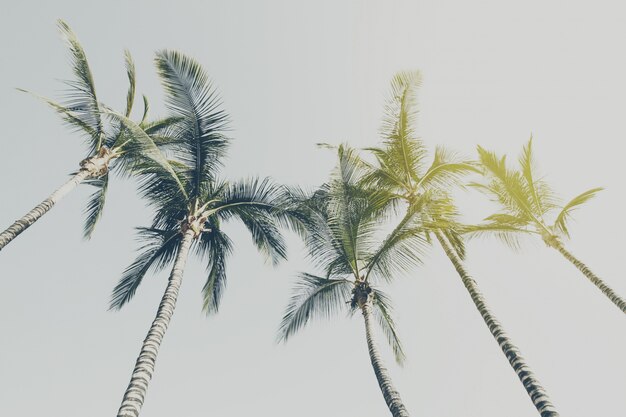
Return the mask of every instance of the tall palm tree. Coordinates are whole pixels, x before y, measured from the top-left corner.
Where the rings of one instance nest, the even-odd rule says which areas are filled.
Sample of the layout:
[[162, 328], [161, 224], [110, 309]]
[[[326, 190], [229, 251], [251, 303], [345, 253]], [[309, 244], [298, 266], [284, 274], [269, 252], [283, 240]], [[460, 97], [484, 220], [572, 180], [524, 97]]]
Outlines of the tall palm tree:
[[[545, 181], [537, 176], [532, 149], [532, 136], [525, 146], [519, 159], [520, 170], [515, 170], [507, 167], [505, 156], [499, 157], [494, 153], [478, 147], [479, 158], [487, 181], [485, 184], [473, 184], [500, 204], [501, 211], [486, 218], [486, 223], [470, 230], [475, 234], [494, 232], [514, 247], [518, 245], [517, 236], [521, 234], [530, 234], [540, 236], [547, 246], [558, 251], [579, 270], [614, 304], [624, 313], [626, 313], [626, 300], [618, 295], [601, 279], [590, 270], [587, 266], [568, 251], [563, 244], [563, 239], [570, 237], [567, 224], [573, 212], [596, 195], [603, 188], [594, 188], [580, 194], [564, 205], [560, 205], [553, 191]], [[546, 221], [546, 217], [558, 211], [553, 222]]]
[[317, 315], [328, 318], [345, 309], [351, 312], [360, 311], [364, 318], [367, 343], [372, 366], [387, 406], [394, 417], [409, 415], [381, 359], [374, 336], [372, 323], [376, 319], [384, 332], [398, 362], [402, 362], [404, 355], [392, 317], [390, 299], [377, 287], [377, 283], [391, 279], [393, 273], [405, 271], [420, 260], [419, 255], [427, 244], [422, 235], [415, 232], [422, 226], [417, 205], [415, 215], [405, 217], [381, 243], [377, 237], [381, 231], [381, 218], [385, 218], [389, 198], [384, 191], [373, 191], [362, 187], [363, 166], [354, 151], [342, 145], [338, 148], [339, 162], [328, 183], [308, 198], [301, 197], [303, 211], [309, 220], [307, 224], [309, 231], [305, 243], [312, 260], [323, 273], [323, 277], [306, 273], [301, 275], [285, 313], [279, 331], [279, 341], [285, 341]]
[[[226, 280], [226, 261], [232, 249], [232, 242], [221, 228], [222, 223], [230, 219], [241, 220], [249, 230], [258, 249], [275, 263], [286, 256], [285, 244], [278, 228], [282, 224], [291, 224], [292, 218], [282, 206], [283, 189], [266, 180], [253, 179], [230, 183], [218, 179], [217, 175], [229, 141], [223, 134], [227, 124], [227, 115], [220, 108], [220, 102], [206, 74], [196, 61], [175, 51], [159, 51], [156, 56], [156, 64], [166, 95], [166, 103], [175, 118], [181, 120], [168, 132], [171, 136], [162, 146], [163, 152], [171, 159], [165, 164], [146, 160], [136, 168], [141, 178], [141, 192], [156, 212], [151, 227], [139, 229], [139, 237], [144, 243], [137, 258], [125, 271], [112, 296], [111, 309], [119, 309], [132, 298], [146, 273], [151, 269], [158, 270], [172, 265], [168, 283], [154, 320], [143, 343], [127, 389], [118, 412], [119, 417], [137, 416], [144, 402], [149, 382], [153, 374], [159, 348], [174, 311], [188, 256], [191, 250], [206, 261], [208, 276], [203, 289], [204, 309], [207, 313], [217, 312]], [[133, 135], [147, 136], [140, 127], [125, 119], [127, 125]]]
[[[81, 183], [87, 183], [97, 188], [91, 197], [85, 211], [86, 215], [84, 230], [85, 239], [90, 237], [101, 214], [104, 206], [110, 171], [116, 170], [122, 173], [128, 173], [130, 168], [140, 160], [154, 157], [159, 158], [158, 150], [152, 140], [146, 134], [140, 138], [130, 135], [121, 118], [126, 118], [130, 116], [135, 98], [135, 67], [129, 51], [125, 52], [126, 69], [129, 82], [124, 116], [118, 115], [98, 101], [92, 76], [85, 53], [77, 38], [65, 22], [59, 20], [58, 25], [69, 47], [73, 71], [75, 79], [66, 82], [69, 88], [65, 103], [61, 104], [49, 99], [40, 97], [57, 112], [71, 128], [84, 134], [88, 148], [88, 156], [79, 163], [80, 167], [67, 182], [0, 234], [0, 250], [45, 214], [61, 199]], [[147, 122], [147, 101], [144, 96], [144, 115], [141, 124], [146, 132], [156, 135], [176, 120], [167, 119], [153, 122]], [[106, 115], [110, 116], [111, 122], [107, 124]]]
[[421, 80], [419, 72], [401, 72], [394, 77], [391, 84], [391, 96], [386, 106], [382, 132], [384, 142], [382, 147], [370, 149], [376, 160], [375, 164], [370, 165], [366, 181], [371, 185], [389, 191], [396, 199], [404, 201], [407, 208], [407, 215], [414, 211], [413, 207], [424, 195], [431, 194], [430, 203], [423, 206], [423, 223], [429, 225], [421, 230], [428, 235], [433, 235], [439, 242], [458, 273], [474, 304], [542, 417], [554, 417], [558, 415], [545, 390], [539, 383], [522, 356], [488, 306], [475, 281], [466, 270], [463, 264], [464, 244], [458, 233], [462, 228], [457, 221], [457, 210], [448, 191], [459, 186], [464, 175], [475, 170], [473, 163], [461, 161], [451, 153], [442, 148], [437, 148], [432, 163], [427, 166], [426, 159], [428, 153], [423, 143], [415, 134], [414, 127], [416, 112], [416, 90]]

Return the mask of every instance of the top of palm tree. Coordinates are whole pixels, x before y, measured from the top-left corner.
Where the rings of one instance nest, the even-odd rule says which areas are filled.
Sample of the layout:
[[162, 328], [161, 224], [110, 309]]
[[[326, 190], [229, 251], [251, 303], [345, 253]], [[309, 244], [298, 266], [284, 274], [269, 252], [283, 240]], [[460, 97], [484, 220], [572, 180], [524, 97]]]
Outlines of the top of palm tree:
[[[111, 164], [95, 174], [86, 180], [87, 184], [94, 186], [96, 190], [90, 198], [85, 211], [84, 238], [90, 238], [102, 213], [109, 180], [109, 171], [114, 171], [123, 175], [130, 175], [132, 168], [138, 161], [158, 157], [153, 141], [148, 135], [133, 136], [126, 127], [126, 119], [130, 116], [135, 99], [136, 87], [136, 73], [134, 63], [129, 51], [125, 51], [124, 56], [126, 71], [129, 84], [124, 111], [118, 114], [99, 101], [92, 73], [84, 50], [77, 37], [66, 22], [58, 20], [59, 29], [69, 48], [73, 79], [64, 81], [68, 88], [61, 103], [33, 94], [45, 102], [60, 115], [69, 127], [83, 135], [87, 146], [87, 155], [81, 163], [81, 168], [94, 157], [107, 157]], [[144, 112], [141, 124], [147, 134], [157, 136], [178, 120], [170, 118], [153, 121], [147, 121], [148, 103], [144, 95]]]
[[358, 296], [365, 291], [369, 294], [377, 317], [399, 361], [404, 357], [390, 312], [390, 303], [388, 297], [372, 284], [383, 280], [389, 282], [397, 272], [405, 272], [420, 261], [426, 245], [426, 240], [420, 232], [422, 227], [420, 216], [407, 216], [391, 232], [384, 236], [383, 222], [391, 200], [386, 191], [366, 186], [363, 180], [366, 168], [354, 150], [341, 144], [337, 149], [339, 160], [329, 182], [310, 195], [299, 194], [291, 196], [300, 202], [300, 209], [309, 219], [305, 244], [312, 260], [324, 275], [302, 274], [282, 322], [278, 340], [286, 340], [315, 316], [328, 317], [342, 310], [353, 311], [359, 305]]
[[485, 182], [471, 184], [488, 195], [500, 205], [501, 211], [486, 218], [484, 224], [468, 229], [473, 234], [491, 232], [495, 233], [511, 246], [518, 247], [517, 236], [520, 232], [538, 234], [549, 244], [552, 239], [569, 237], [568, 222], [573, 211], [595, 196], [603, 188], [595, 188], [585, 191], [562, 206], [547, 182], [537, 174], [532, 147], [532, 135], [518, 159], [519, 168], [510, 168], [507, 164], [506, 155], [500, 156], [479, 146], [478, 151], [480, 164], [483, 170]]
[[466, 174], [477, 170], [472, 162], [463, 160], [454, 153], [442, 147], [437, 147], [431, 164], [427, 162], [428, 150], [415, 131], [417, 108], [416, 92], [421, 84], [421, 77], [418, 71], [397, 73], [391, 81], [390, 95], [386, 105], [381, 132], [383, 140], [382, 146], [366, 149], [374, 155], [376, 164], [368, 164], [368, 172], [363, 179], [367, 184], [387, 190], [397, 198], [408, 203], [407, 217], [420, 213], [425, 226], [422, 231], [429, 239], [429, 232], [437, 230], [447, 236], [456, 252], [463, 258], [465, 249], [458, 232], [462, 227], [457, 221], [458, 211], [449, 192], [451, 188], [463, 186], [462, 181]]
[[[229, 141], [225, 134], [228, 117], [221, 108], [219, 98], [206, 73], [196, 61], [176, 51], [158, 51], [155, 61], [166, 95], [166, 103], [176, 121], [167, 131], [168, 137], [162, 141], [158, 155], [143, 160], [134, 167], [140, 177], [140, 192], [155, 212], [151, 227], [139, 229], [139, 238], [143, 243], [136, 261], [127, 268], [112, 295], [111, 308], [118, 309], [130, 300], [149, 269], [159, 270], [173, 261], [185, 233], [189, 231], [193, 232], [195, 253], [206, 261], [208, 275], [204, 290], [204, 309], [208, 314], [217, 311], [226, 279], [226, 260], [232, 249], [232, 242], [221, 228], [223, 222], [234, 218], [241, 221], [249, 230], [258, 249], [274, 263], [286, 257], [286, 247], [278, 227], [286, 225], [298, 228], [298, 214], [287, 209], [283, 189], [268, 179], [252, 179], [230, 182], [219, 179], [219, 169]], [[147, 139], [147, 134], [141, 127], [125, 117], [120, 117], [130, 134]]]

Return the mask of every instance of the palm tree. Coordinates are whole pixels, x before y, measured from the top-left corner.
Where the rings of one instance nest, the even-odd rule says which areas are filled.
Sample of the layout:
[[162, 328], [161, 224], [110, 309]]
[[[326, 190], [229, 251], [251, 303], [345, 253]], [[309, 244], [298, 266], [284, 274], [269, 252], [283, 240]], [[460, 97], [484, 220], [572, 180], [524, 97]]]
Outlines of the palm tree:
[[359, 309], [364, 318], [367, 343], [372, 366], [387, 406], [393, 416], [405, 416], [409, 415], [381, 359], [374, 336], [372, 323], [376, 318], [394, 352], [397, 362], [402, 363], [404, 356], [392, 316], [390, 299], [375, 285], [382, 280], [390, 280], [394, 273], [405, 271], [419, 261], [419, 255], [427, 244], [422, 235], [416, 232], [421, 226], [418, 206], [413, 216], [407, 216], [380, 244], [375, 237], [381, 232], [381, 219], [385, 219], [389, 198], [385, 191], [373, 191], [362, 187], [363, 166], [354, 151], [342, 145], [338, 147], [339, 162], [329, 182], [308, 198], [302, 195], [298, 198], [309, 221], [307, 225], [309, 232], [304, 242], [312, 259], [323, 273], [323, 277], [306, 273], [301, 275], [285, 313], [280, 327], [278, 341], [285, 341], [317, 315], [328, 318], [345, 309], [353, 313]]
[[[84, 134], [88, 147], [88, 156], [80, 162], [80, 167], [67, 182], [0, 234], [0, 250], [39, 219], [66, 195], [81, 183], [87, 183], [97, 188], [91, 197], [85, 211], [86, 215], [84, 230], [85, 239], [90, 237], [102, 212], [109, 181], [109, 174], [113, 169], [125, 174], [138, 160], [154, 157], [159, 158], [157, 149], [152, 140], [145, 135], [139, 138], [129, 135], [122, 119], [130, 116], [135, 98], [135, 67], [129, 51], [125, 51], [125, 62], [129, 85], [124, 116], [116, 114], [98, 101], [92, 76], [84, 50], [67, 24], [59, 20], [59, 27], [69, 46], [73, 71], [76, 79], [65, 82], [70, 88], [65, 104], [60, 104], [46, 98], [40, 97], [58, 113], [71, 128]], [[144, 115], [141, 124], [146, 132], [156, 135], [175, 121], [168, 119], [152, 122], [147, 121], [148, 102], [144, 96]], [[109, 115], [113, 122], [107, 124], [102, 115]]]
[[[162, 144], [163, 152], [171, 158], [167, 163], [155, 163], [150, 159], [136, 167], [141, 179], [141, 192], [156, 212], [151, 227], [139, 229], [139, 237], [144, 243], [137, 258], [125, 271], [112, 296], [111, 309], [119, 309], [132, 298], [146, 273], [151, 269], [158, 270], [172, 265], [168, 283], [154, 320], [142, 345], [141, 350], [118, 412], [119, 417], [137, 416], [144, 402], [149, 382], [153, 374], [159, 348], [174, 311], [188, 256], [191, 250], [206, 261], [208, 274], [203, 290], [204, 310], [208, 313], [217, 312], [226, 280], [226, 261], [232, 249], [232, 242], [221, 228], [222, 223], [233, 218], [242, 221], [250, 232], [257, 248], [275, 263], [286, 257], [285, 245], [278, 228], [279, 224], [294, 224], [287, 211], [282, 206], [283, 190], [269, 181], [253, 179], [230, 183], [217, 179], [217, 173], [229, 142], [223, 133], [227, 123], [227, 116], [220, 108], [220, 102], [206, 74], [196, 61], [175, 51], [159, 51], [156, 56], [156, 64], [166, 95], [167, 106], [179, 121], [168, 133], [172, 136]], [[140, 127], [125, 120], [134, 135], [147, 136]]]
[[[587, 266], [568, 251], [563, 244], [563, 238], [569, 238], [568, 222], [573, 211], [594, 197], [603, 188], [594, 188], [580, 194], [564, 205], [560, 205], [553, 191], [545, 181], [537, 176], [532, 149], [532, 136], [525, 146], [519, 159], [520, 170], [514, 170], [507, 167], [505, 156], [499, 157], [494, 153], [478, 147], [480, 161], [487, 182], [483, 184], [472, 184], [498, 202], [502, 211], [486, 218], [486, 223], [470, 230], [474, 235], [486, 232], [494, 232], [506, 242], [514, 247], [518, 246], [517, 236], [521, 234], [530, 234], [540, 236], [546, 245], [557, 250], [578, 269], [612, 302], [624, 313], [626, 313], [626, 300], [617, 295], [607, 284], [590, 270]], [[544, 219], [554, 211], [559, 211], [552, 224]]]
[[442, 148], [437, 148], [434, 158], [430, 166], [426, 165], [427, 151], [421, 140], [415, 136], [414, 126], [416, 111], [416, 90], [421, 81], [419, 72], [401, 72], [392, 79], [391, 97], [386, 106], [382, 132], [384, 142], [382, 147], [369, 149], [375, 157], [376, 163], [370, 166], [366, 181], [372, 186], [386, 190], [397, 199], [405, 202], [408, 215], [415, 210], [412, 206], [421, 201], [424, 195], [431, 195], [431, 203], [422, 205], [423, 223], [427, 225], [421, 232], [434, 236], [439, 242], [458, 273], [472, 300], [495, 339], [542, 417], [554, 417], [558, 415], [547, 394], [539, 383], [522, 356], [488, 306], [475, 281], [466, 270], [463, 264], [464, 246], [458, 232], [463, 229], [457, 221], [457, 210], [448, 192], [452, 188], [459, 186], [464, 175], [475, 170], [473, 163], [461, 161], [451, 153]]

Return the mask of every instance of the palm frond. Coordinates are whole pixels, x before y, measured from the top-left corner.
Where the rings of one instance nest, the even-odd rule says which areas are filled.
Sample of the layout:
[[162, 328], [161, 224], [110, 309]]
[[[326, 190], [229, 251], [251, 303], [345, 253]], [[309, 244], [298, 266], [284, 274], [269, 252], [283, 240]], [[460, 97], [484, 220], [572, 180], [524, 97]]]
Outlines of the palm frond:
[[88, 126], [93, 133], [89, 142], [89, 150], [90, 154], [94, 154], [99, 150], [103, 143], [104, 137], [104, 133], [102, 121], [100, 117], [100, 106], [96, 95], [94, 82], [85, 53], [77, 38], [65, 21], [59, 20], [57, 24], [69, 47], [73, 70], [75, 79], [65, 82], [70, 88], [66, 96], [66, 101], [63, 106], [68, 109], [83, 123]]
[[129, 50], [125, 50], [124, 55], [127, 74], [129, 85], [126, 100], [126, 105], [125, 116], [130, 117], [134, 103], [136, 86], [136, 74], [134, 62], [131, 55]]
[[105, 199], [108, 187], [109, 177], [109, 172], [103, 176], [89, 181], [89, 184], [95, 186], [97, 189], [91, 196], [85, 210], [86, 219], [85, 220], [83, 235], [86, 240], [90, 239], [95, 229], [96, 224], [101, 217], [105, 203]]
[[338, 279], [328, 279], [309, 274], [302, 273], [294, 288], [293, 294], [283, 317], [278, 333], [278, 342], [285, 342], [313, 318], [330, 318], [338, 313], [347, 309], [347, 304], [350, 300], [352, 283], [348, 280]]
[[226, 283], [226, 261], [228, 257], [232, 252], [232, 243], [228, 236], [221, 231], [218, 224], [215, 220], [209, 232], [203, 233], [199, 241], [198, 247], [201, 257], [207, 258], [207, 266], [208, 276], [202, 290], [203, 298], [203, 310], [207, 315], [217, 313], [219, 308], [222, 296]]
[[420, 190], [439, 189], [444, 189], [461, 186], [463, 178], [469, 173], [479, 171], [475, 164], [470, 161], [464, 161], [452, 152], [442, 147], [436, 147], [434, 158], [431, 165], [419, 180], [416, 188]]
[[372, 275], [389, 281], [398, 273], [405, 273], [413, 267], [422, 263], [421, 259], [428, 245], [423, 223], [420, 218], [421, 212], [424, 203], [409, 206], [407, 212], [400, 222], [381, 244], [368, 260], [367, 267], [367, 279]]
[[138, 239], [145, 243], [140, 249], [140, 253], [135, 260], [124, 272], [121, 279], [114, 289], [111, 298], [110, 309], [118, 310], [131, 300], [147, 272], [151, 269], [158, 271], [162, 269], [167, 265], [172, 262], [177, 252], [182, 236], [178, 230], [169, 231], [152, 228], [138, 228]]
[[501, 223], [484, 223], [486, 224], [472, 225], [464, 226], [463, 233], [469, 238], [481, 237], [487, 235], [494, 235], [509, 247], [515, 250], [519, 250], [520, 246], [520, 237], [523, 235], [535, 234], [536, 232], [513, 225], [508, 225]]
[[178, 135], [181, 140], [177, 152], [177, 157], [189, 165], [190, 187], [189, 194], [192, 199], [200, 195], [203, 181], [213, 181], [216, 169], [221, 166], [221, 157], [225, 153], [228, 142], [223, 133], [227, 125], [227, 117], [224, 111], [220, 109], [220, 100], [207, 75], [200, 65], [195, 60], [176, 51], [163, 50], [158, 52], [155, 59], [158, 72], [165, 90], [167, 107], [177, 116], [182, 118]]
[[598, 188], [594, 188], [584, 192], [581, 194], [575, 197], [564, 206], [558, 215], [555, 221], [553, 228], [557, 231], [568, 237], [569, 237], [569, 232], [567, 227], [567, 223], [572, 212], [591, 199], [595, 196], [598, 192], [603, 190], [603, 188], [599, 187]]
[[[186, 190], [179, 175], [153, 141], [136, 123], [126, 117], [115, 112], [109, 109], [103, 111], [114, 120], [122, 124], [129, 133], [129, 139], [121, 149], [116, 151], [125, 153], [125, 160], [134, 161], [132, 168], [138, 170], [138, 173], [145, 174], [157, 174], [162, 181], [167, 181], [175, 186], [170, 190], [175, 192], [170, 198], [182, 198], [187, 199]], [[147, 192], [152, 192], [160, 186], [157, 182], [147, 187]]]
[[394, 353], [395, 359], [398, 364], [402, 365], [406, 357], [401, 343], [398, 334], [395, 323], [392, 317], [392, 312], [391, 301], [387, 295], [378, 289], [372, 288], [372, 294], [371, 296], [373, 308], [373, 313], [381, 329]]

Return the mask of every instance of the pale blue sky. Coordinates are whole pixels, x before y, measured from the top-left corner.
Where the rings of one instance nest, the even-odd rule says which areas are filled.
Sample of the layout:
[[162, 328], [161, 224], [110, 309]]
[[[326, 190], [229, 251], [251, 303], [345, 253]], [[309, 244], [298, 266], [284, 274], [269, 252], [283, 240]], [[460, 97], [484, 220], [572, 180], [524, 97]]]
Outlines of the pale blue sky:
[[[68, 21], [85, 47], [102, 101], [120, 107], [126, 94], [122, 49], [129, 48], [137, 62], [138, 90], [151, 98], [155, 114], [165, 114], [152, 60], [155, 49], [174, 48], [194, 56], [211, 75], [233, 120], [233, 141], [225, 176], [269, 175], [281, 182], [313, 186], [323, 181], [333, 163], [332, 154], [315, 149], [314, 143], [348, 141], [356, 147], [375, 145], [389, 79], [397, 70], [418, 69], [423, 73], [418, 131], [430, 148], [441, 143], [471, 157], [477, 144], [516, 156], [532, 131], [540, 169], [565, 199], [597, 185], [607, 189], [575, 215], [569, 247], [620, 293], [626, 296], [626, 276], [620, 267], [626, 230], [623, 219], [626, 92], [624, 46], [626, 35], [626, 6], [617, 1], [532, 1], [520, 2], [490, 1], [314, 1], [214, 1], [3, 2], [0, 17], [0, 124], [4, 127], [0, 143], [0, 229], [5, 227], [60, 185], [83, 157], [80, 141], [40, 102], [13, 89], [17, 86], [58, 98], [63, 86], [58, 80], [70, 77], [69, 58], [55, 26], [58, 17]], [[132, 227], [149, 224], [151, 214], [135, 196], [133, 183], [118, 181], [111, 186], [107, 209], [92, 242], [81, 241], [82, 211], [90, 190], [85, 186], [69, 196], [0, 254], [0, 416], [112, 416], [117, 410], [142, 341], [158, 305], [167, 274], [147, 278], [131, 304], [119, 313], [106, 312], [110, 292], [137, 247]], [[314, 323], [283, 346], [275, 345], [275, 334], [297, 270], [311, 270], [295, 237], [290, 237], [290, 261], [275, 269], [264, 264], [241, 227], [230, 226], [236, 250], [229, 264], [229, 282], [220, 315], [208, 319], [202, 316], [200, 290], [205, 278], [202, 264], [190, 261], [176, 312], [161, 351], [142, 417], [250, 416], [379, 416], [388, 414], [369, 363], [362, 322], [357, 318]], [[623, 416], [626, 408], [626, 319], [576, 269], [540, 242], [530, 242], [517, 254], [489, 238], [468, 244], [468, 265], [494, 310], [521, 349], [563, 417]], [[390, 287], [408, 359], [404, 368], [396, 367], [386, 346], [382, 346], [387, 365], [412, 416], [455, 417], [529, 417], [538, 415], [447, 260], [435, 246], [423, 266]], [[468, 219], [479, 220], [494, 208], [480, 195], [468, 191], [459, 201]]]

